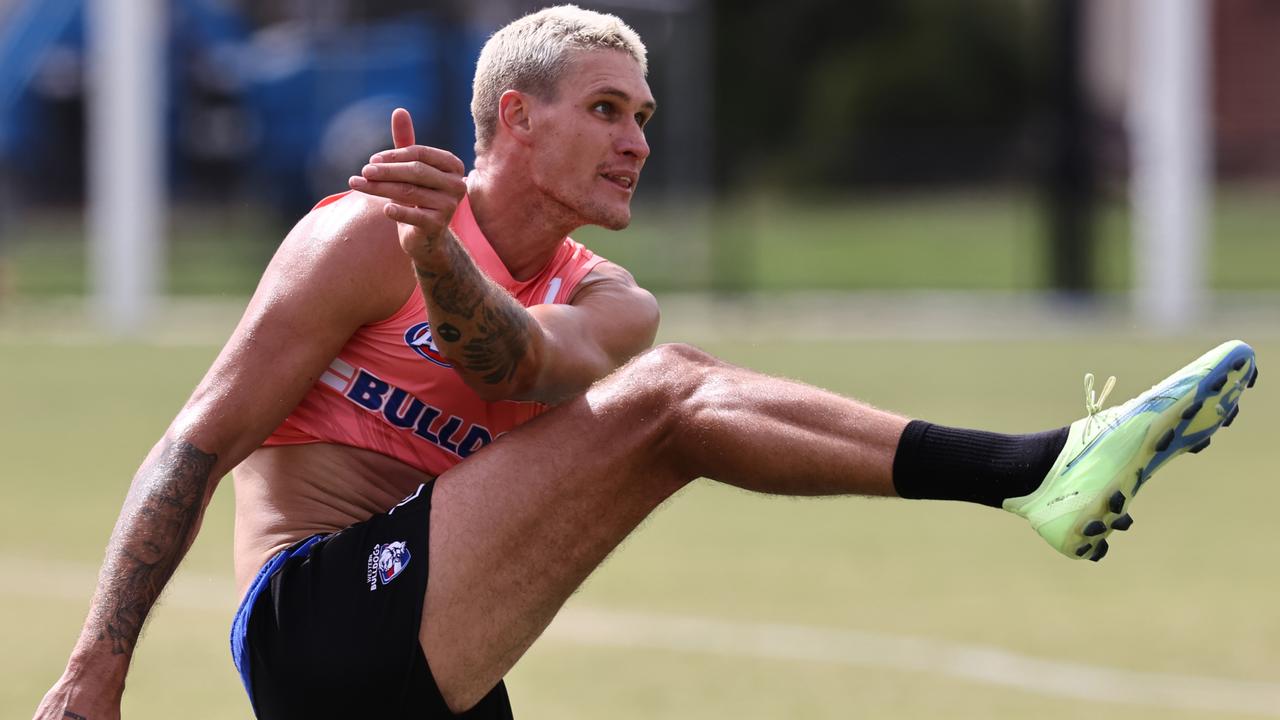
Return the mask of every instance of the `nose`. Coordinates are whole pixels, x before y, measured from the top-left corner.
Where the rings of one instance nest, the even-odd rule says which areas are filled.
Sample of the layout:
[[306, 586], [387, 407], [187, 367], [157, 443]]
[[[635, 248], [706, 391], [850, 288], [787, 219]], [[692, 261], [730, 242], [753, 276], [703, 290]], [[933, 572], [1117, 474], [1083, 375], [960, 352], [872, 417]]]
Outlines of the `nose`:
[[643, 130], [637, 123], [629, 126], [628, 130], [619, 136], [615, 144], [617, 152], [624, 155], [633, 157], [643, 162], [650, 155], [650, 149]]

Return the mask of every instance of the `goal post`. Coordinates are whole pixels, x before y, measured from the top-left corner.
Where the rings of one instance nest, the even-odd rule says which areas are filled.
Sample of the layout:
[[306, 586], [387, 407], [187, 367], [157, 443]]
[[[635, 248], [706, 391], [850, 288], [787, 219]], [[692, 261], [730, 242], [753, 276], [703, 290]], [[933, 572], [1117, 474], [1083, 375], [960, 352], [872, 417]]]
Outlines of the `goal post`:
[[1190, 327], [1201, 314], [1207, 295], [1206, 213], [1208, 208], [1210, 151], [1208, 135], [1209, 15], [1206, 0], [1136, 0], [1133, 26], [1133, 75], [1130, 116], [1133, 157], [1131, 183], [1135, 309], [1139, 318], [1159, 333], [1174, 333]]
[[165, 17], [161, 0], [87, 0], [86, 9], [88, 102], [86, 130], [87, 174], [87, 226], [90, 313], [101, 329], [119, 337], [142, 332], [162, 286], [165, 212], [164, 171], [164, 64]]

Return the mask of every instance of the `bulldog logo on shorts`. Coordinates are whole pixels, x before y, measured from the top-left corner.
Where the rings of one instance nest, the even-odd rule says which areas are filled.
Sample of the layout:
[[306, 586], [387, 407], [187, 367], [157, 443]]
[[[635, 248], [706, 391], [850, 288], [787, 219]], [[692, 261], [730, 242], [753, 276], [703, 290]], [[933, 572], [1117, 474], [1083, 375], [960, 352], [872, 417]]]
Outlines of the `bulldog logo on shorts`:
[[368, 567], [367, 580], [371, 591], [376, 590], [380, 583], [386, 585], [400, 575], [410, 561], [411, 555], [404, 540], [390, 543], [375, 545], [368, 559]]

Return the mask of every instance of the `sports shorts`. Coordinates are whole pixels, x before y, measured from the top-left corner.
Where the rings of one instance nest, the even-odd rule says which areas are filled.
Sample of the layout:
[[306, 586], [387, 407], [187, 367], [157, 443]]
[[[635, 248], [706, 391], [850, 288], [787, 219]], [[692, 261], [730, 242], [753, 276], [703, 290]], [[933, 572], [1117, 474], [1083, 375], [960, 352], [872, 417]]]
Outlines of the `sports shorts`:
[[[302, 718], [452, 718], [434, 680], [418, 638], [427, 579], [430, 505], [433, 483], [426, 483], [396, 507], [336, 533], [309, 537], [280, 552], [260, 570], [234, 618], [231, 635], [232, 655], [258, 719], [267, 720]], [[478, 720], [513, 718], [504, 683], [500, 682], [479, 704], [459, 717]]]

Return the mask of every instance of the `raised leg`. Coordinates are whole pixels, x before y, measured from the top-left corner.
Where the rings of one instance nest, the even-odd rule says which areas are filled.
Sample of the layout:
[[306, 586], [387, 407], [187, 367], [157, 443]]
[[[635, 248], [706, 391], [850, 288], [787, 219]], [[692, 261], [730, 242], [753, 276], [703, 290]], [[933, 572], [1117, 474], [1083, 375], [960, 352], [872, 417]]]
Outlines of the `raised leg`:
[[907, 420], [809, 386], [735, 368], [691, 347], [668, 345], [643, 354], [578, 398], [517, 429], [439, 478], [434, 492], [430, 534], [430, 572], [420, 637], [434, 675], [448, 704], [457, 711], [472, 706], [508, 671], [548, 624], [572, 592], [653, 509], [691, 480], [702, 476], [760, 492], [800, 495], [858, 494], [893, 495], [892, 466], [896, 446]]

